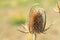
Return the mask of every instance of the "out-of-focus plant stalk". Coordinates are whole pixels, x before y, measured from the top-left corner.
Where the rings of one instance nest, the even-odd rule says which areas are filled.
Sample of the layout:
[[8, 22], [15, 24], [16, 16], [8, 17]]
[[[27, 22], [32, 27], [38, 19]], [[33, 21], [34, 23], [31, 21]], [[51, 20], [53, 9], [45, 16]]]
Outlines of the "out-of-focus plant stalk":
[[29, 33], [28, 33], [26, 37], [27, 37], [27, 40], [36, 40], [36, 33], [33, 34]]
[[33, 36], [33, 40], [36, 40], [36, 33], [34, 33]]
[[57, 6], [60, 14], [60, 2], [59, 3], [58, 1]]

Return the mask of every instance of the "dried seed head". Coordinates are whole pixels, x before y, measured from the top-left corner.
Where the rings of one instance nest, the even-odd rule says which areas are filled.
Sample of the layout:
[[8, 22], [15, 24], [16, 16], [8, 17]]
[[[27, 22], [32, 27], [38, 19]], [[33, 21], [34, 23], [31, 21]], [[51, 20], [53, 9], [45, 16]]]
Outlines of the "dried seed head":
[[60, 2], [59, 0], [56, 4], [55, 8], [54, 6], [54, 11], [58, 13], [60, 13]]
[[60, 2], [58, 0], [57, 5], [57, 6], [60, 11]]
[[57, 5], [59, 12], [60, 14], [60, 0], [59, 2], [58, 0]]
[[43, 32], [43, 31], [45, 28], [45, 18], [46, 14], [45, 16], [44, 11], [42, 8], [34, 8], [36, 9], [32, 9], [30, 10], [29, 23], [29, 29], [30, 33], [34, 33], [34, 32], [38, 33]]

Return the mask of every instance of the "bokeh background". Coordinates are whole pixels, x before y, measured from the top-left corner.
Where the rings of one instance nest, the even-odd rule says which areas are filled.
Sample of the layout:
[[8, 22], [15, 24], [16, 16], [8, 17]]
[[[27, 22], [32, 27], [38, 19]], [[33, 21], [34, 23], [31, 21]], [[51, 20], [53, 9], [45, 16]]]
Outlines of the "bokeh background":
[[[45, 32], [45, 34], [40, 33], [42, 34], [37, 34], [37, 40], [60, 40], [60, 15], [57, 11], [56, 13], [57, 10], [54, 11], [54, 9], [57, 9], [55, 8], [58, 1], [60, 1], [60, 0], [0, 0], [0, 40], [27, 40], [27, 39], [32, 40], [32, 37], [30, 34], [28, 34], [22, 33], [18, 31], [18, 28], [22, 26], [19, 25], [23, 24], [24, 26], [28, 27], [28, 25], [26, 26], [25, 23], [26, 25], [28, 21], [27, 21], [29, 16], [28, 15], [31, 7], [35, 4], [42, 8], [44, 8], [46, 12], [47, 18], [46, 29], [50, 24], [54, 23], [53, 24], [49, 30]], [[25, 29], [21, 28], [19, 28], [23, 30]], [[31, 37], [31, 39], [29, 39], [30, 37]], [[27, 34], [28, 36], [26, 36]], [[30, 35], [30, 36], [29, 36], [29, 35]]]

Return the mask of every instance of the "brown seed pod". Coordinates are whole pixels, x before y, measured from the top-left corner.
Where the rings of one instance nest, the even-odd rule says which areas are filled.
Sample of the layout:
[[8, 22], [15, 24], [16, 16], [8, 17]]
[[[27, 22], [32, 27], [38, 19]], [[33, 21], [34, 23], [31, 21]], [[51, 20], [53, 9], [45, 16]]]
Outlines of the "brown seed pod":
[[[22, 30], [18, 30], [21, 32], [24, 33], [42, 33], [47, 30], [49, 29], [49, 26], [46, 30], [45, 28], [46, 22], [46, 14], [44, 10], [45, 9], [39, 8], [33, 8], [33, 6], [30, 10], [29, 17], [29, 21], [27, 22], [29, 22], [28, 26], [29, 28], [29, 32], [26, 32]], [[23, 25], [22, 26], [25, 28]]]
[[37, 33], [41, 33], [45, 30], [46, 20], [46, 15], [44, 10], [42, 9], [38, 9], [40, 8], [35, 9], [31, 8], [29, 18], [29, 32], [31, 33], [35, 33], [33, 32]]

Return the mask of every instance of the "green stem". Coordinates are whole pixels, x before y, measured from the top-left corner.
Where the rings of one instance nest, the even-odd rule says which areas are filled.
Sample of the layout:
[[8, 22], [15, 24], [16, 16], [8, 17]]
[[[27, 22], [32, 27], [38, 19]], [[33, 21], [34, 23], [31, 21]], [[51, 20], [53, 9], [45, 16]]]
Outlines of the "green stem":
[[36, 40], [36, 33], [34, 33], [34, 40]]

